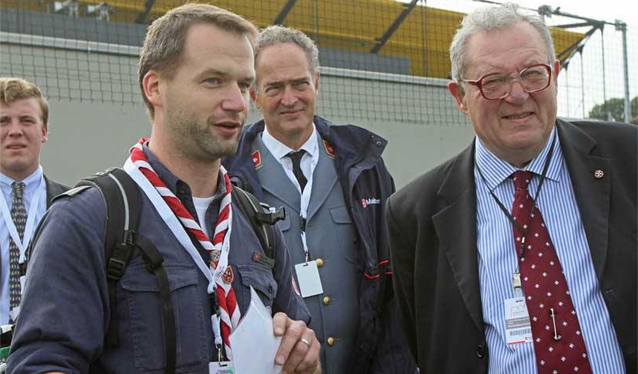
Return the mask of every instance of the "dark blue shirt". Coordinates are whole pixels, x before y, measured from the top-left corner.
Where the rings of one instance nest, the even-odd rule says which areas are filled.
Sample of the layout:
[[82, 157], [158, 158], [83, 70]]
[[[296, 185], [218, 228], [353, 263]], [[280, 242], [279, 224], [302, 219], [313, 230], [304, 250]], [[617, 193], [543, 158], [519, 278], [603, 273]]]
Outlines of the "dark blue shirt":
[[[60, 198], [49, 210], [37, 234], [9, 362], [9, 373], [27, 373], [57, 371], [68, 373], [125, 373], [162, 371], [164, 366], [162, 314], [159, 290], [155, 276], [147, 270], [144, 262], [138, 254], [130, 261], [116, 289], [116, 309], [119, 344], [113, 348], [104, 346], [104, 338], [109, 326], [111, 315], [105, 271], [104, 246], [106, 222], [106, 205], [98, 189], [90, 189], [71, 197]], [[211, 322], [211, 309], [207, 292], [208, 281], [165, 224], [146, 196], [142, 193], [142, 212], [138, 231], [153, 242], [164, 258], [163, 264], [167, 271], [176, 318], [177, 350], [177, 370], [190, 373], [208, 373], [208, 363], [217, 359]], [[233, 202], [233, 217], [229, 260], [234, 272], [233, 286], [241, 313], [245, 313], [250, 300], [250, 285], [256, 290], [265, 304], [275, 312], [283, 311], [292, 319], [309, 322], [310, 317], [302, 299], [293, 290], [290, 258], [279, 229], [275, 229], [275, 270], [270, 269], [253, 260], [252, 253], [263, 251], [250, 223]], [[145, 148], [152, 167], [192, 214], [197, 217], [188, 185], [176, 177]], [[205, 224], [213, 232], [222, 193], [221, 189], [208, 209]]]

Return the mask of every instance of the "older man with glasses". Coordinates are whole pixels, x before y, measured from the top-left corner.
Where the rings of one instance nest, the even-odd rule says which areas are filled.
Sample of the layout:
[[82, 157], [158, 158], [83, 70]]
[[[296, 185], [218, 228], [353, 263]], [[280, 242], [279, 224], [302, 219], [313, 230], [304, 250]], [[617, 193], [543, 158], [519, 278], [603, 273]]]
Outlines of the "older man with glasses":
[[480, 9], [466, 16], [450, 47], [453, 80], [448, 87], [460, 111], [470, 118], [476, 137], [466, 150], [407, 185], [389, 199], [387, 211], [395, 289], [409, 343], [422, 373], [514, 373], [518, 374], [611, 373], [636, 373], [637, 288], [636, 231], [637, 152], [638, 128], [627, 124], [599, 122], [569, 122], [557, 118], [557, 79], [561, 62], [556, 59], [550, 31], [539, 17], [523, 14], [516, 5], [508, 4]]

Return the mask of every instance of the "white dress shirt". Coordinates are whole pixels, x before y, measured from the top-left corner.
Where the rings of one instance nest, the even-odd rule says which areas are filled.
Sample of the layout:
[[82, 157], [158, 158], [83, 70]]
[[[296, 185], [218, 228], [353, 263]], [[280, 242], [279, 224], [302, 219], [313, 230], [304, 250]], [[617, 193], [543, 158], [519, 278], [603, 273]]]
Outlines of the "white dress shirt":
[[[0, 283], [0, 324], [3, 325], [9, 323], [9, 242], [10, 234], [3, 216], [0, 220], [0, 258], [1, 262]], [[30, 210], [33, 199], [38, 189], [40, 189], [39, 199], [35, 218], [31, 232], [35, 231], [35, 228], [47, 209], [46, 202], [46, 184], [44, 180], [42, 167], [40, 166], [37, 170], [22, 181], [25, 185], [23, 196], [23, 202], [27, 215]], [[15, 181], [0, 172], [0, 188], [9, 211], [11, 210], [12, 200], [12, 183]]]
[[[282, 166], [287, 175], [301, 193], [301, 189], [293, 172], [293, 167], [291, 158], [286, 156], [291, 152], [297, 151], [292, 149], [273, 137], [268, 131], [266, 126], [262, 135], [262, 140], [267, 149]], [[306, 151], [301, 160], [300, 167], [306, 179], [310, 182], [316, 165], [319, 157], [319, 152], [316, 128], [313, 123], [313, 131], [309, 138], [299, 149]]]

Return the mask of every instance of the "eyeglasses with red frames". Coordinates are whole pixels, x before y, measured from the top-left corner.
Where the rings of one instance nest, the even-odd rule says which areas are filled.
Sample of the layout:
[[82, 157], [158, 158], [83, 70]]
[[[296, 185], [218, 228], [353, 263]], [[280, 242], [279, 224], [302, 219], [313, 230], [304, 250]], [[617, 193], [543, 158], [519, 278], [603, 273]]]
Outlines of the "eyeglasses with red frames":
[[525, 68], [513, 75], [506, 75], [498, 73], [492, 73], [484, 76], [477, 80], [461, 80], [467, 83], [478, 87], [483, 97], [488, 100], [498, 100], [507, 97], [511, 91], [512, 85], [514, 81], [518, 81], [527, 94], [541, 91], [549, 87], [551, 83], [552, 69], [550, 65], [544, 64], [536, 64]]

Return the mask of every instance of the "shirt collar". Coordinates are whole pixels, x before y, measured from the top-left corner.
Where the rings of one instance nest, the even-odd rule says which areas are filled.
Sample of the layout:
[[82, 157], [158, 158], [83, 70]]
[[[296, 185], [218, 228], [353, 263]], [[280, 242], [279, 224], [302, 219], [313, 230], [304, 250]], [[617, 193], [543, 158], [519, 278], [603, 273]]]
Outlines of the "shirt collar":
[[[30, 191], [38, 186], [40, 181], [43, 176], [43, 170], [41, 164], [32, 174], [25, 178], [22, 182], [25, 183], [25, 193]], [[15, 182], [13, 179], [7, 176], [0, 172], [0, 183], [3, 188], [7, 188], [12, 189], [12, 183]]]
[[541, 152], [527, 165], [521, 169], [515, 167], [495, 155], [482, 143], [478, 137], [475, 138], [475, 156], [476, 166], [485, 178], [486, 183], [490, 190], [494, 189], [504, 181], [508, 179], [511, 174], [519, 170], [530, 171], [537, 175], [542, 175], [543, 169], [553, 142], [555, 143], [549, 167], [546, 175], [546, 179], [558, 182], [560, 179], [560, 169], [563, 162], [563, 157], [560, 145], [560, 139], [554, 126], [547, 143]]
[[[272, 155], [278, 160], [282, 159], [291, 152], [295, 151], [272, 136], [268, 131], [267, 125], [265, 127], [262, 136], [262, 141]], [[299, 148], [304, 150], [313, 158], [317, 156], [318, 152], [317, 133], [315, 126], [313, 122], [313, 131], [308, 140]]]
[[[187, 183], [181, 180], [176, 176], [167, 168], [166, 168], [146, 145], [143, 145], [143, 150], [151, 166], [160, 178], [166, 185], [182, 202], [184, 197], [192, 198], [192, 192]], [[217, 190], [213, 200], [214, 200], [226, 193], [226, 186], [220, 170], [219, 173]]]

